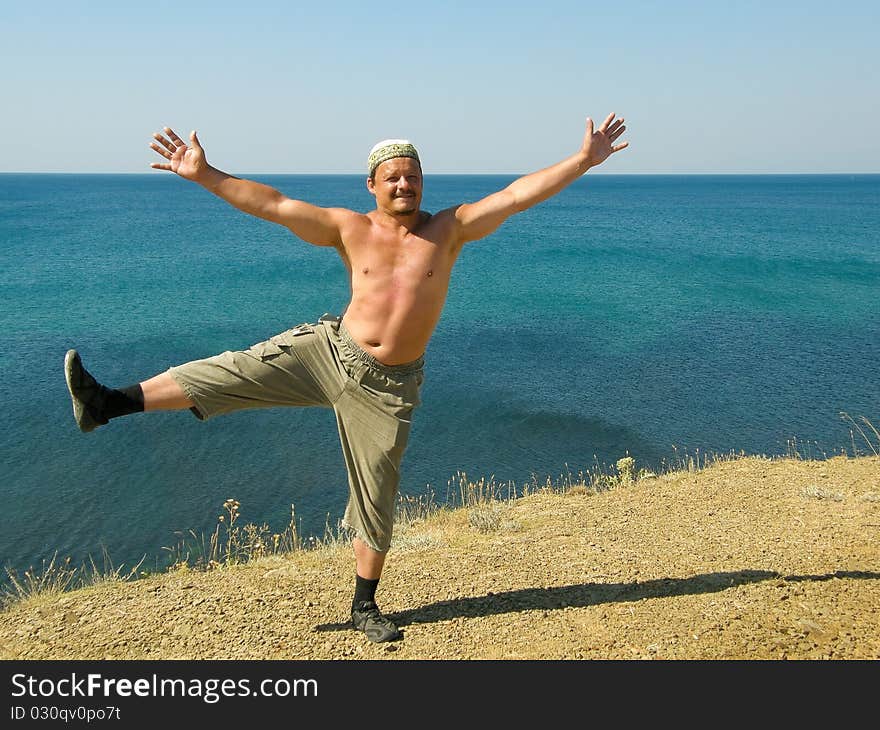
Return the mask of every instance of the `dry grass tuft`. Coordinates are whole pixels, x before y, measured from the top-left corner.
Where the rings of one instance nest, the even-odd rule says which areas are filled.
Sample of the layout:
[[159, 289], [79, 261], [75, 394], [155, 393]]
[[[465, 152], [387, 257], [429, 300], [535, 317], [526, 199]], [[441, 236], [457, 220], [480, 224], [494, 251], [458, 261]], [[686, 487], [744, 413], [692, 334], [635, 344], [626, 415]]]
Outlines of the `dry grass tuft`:
[[813, 499], [822, 500], [826, 500], [838, 502], [844, 501], [844, 495], [838, 492], [834, 492], [815, 485], [809, 485], [801, 490], [802, 496]]

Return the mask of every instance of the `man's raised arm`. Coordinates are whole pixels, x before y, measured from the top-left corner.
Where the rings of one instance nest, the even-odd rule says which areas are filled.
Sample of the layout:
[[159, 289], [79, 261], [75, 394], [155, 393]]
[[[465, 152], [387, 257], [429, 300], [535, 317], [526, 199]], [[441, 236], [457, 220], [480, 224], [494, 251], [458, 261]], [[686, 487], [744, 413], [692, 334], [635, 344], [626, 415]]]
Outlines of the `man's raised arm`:
[[341, 244], [340, 227], [342, 217], [347, 211], [331, 208], [323, 208], [289, 198], [270, 186], [232, 176], [213, 167], [207, 162], [205, 154], [195, 131], [191, 133], [189, 146], [170, 127], [164, 127], [164, 134], [155, 133], [149, 146], [168, 161], [164, 163], [151, 163], [151, 168], [171, 171], [186, 179], [194, 181], [243, 212], [288, 227], [296, 236], [309, 243], [320, 246], [337, 246]]
[[504, 189], [477, 202], [459, 206], [455, 212], [459, 242], [464, 243], [482, 238], [493, 232], [510, 216], [534, 206], [559, 192], [590, 169], [604, 162], [610, 155], [627, 147], [629, 142], [615, 144], [625, 129], [622, 118], [615, 121], [613, 112], [607, 117], [598, 130], [594, 130], [592, 119], [588, 118], [585, 136], [580, 150], [575, 154], [545, 169], [520, 177]]

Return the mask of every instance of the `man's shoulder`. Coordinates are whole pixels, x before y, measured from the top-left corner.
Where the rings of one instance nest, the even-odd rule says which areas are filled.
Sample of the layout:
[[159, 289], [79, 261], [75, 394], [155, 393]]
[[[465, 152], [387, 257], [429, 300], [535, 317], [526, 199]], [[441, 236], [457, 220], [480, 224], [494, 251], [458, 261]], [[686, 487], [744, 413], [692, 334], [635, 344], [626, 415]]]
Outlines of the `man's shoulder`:
[[368, 214], [347, 208], [341, 207], [330, 207], [326, 209], [331, 211], [338, 215], [356, 218], [367, 218]]
[[357, 225], [358, 224], [370, 224], [371, 220], [369, 214], [345, 208], [338, 207], [336, 208], [329, 208], [333, 215], [337, 217], [340, 222]]
[[443, 209], [435, 213], [426, 213], [425, 223], [442, 223], [454, 220], [456, 211], [459, 206], [456, 205], [451, 207]]

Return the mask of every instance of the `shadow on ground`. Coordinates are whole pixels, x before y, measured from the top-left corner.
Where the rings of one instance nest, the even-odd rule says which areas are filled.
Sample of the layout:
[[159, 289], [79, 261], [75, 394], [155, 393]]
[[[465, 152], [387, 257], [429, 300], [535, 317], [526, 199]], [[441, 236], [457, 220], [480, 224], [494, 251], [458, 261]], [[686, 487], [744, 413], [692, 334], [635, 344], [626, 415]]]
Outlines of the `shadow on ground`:
[[[569, 607], [585, 607], [609, 603], [633, 602], [649, 598], [661, 598], [717, 592], [733, 587], [775, 579], [788, 582], [823, 581], [834, 579], [851, 579], [880, 580], [880, 573], [867, 571], [837, 571], [825, 574], [784, 576], [778, 572], [761, 570], [741, 570], [741, 571], [709, 573], [685, 578], [663, 578], [641, 582], [619, 583], [591, 583], [545, 588], [528, 588], [437, 602], [413, 609], [387, 614], [400, 627], [415, 624], [423, 624], [458, 618], [469, 618], [533, 610], [551, 610]], [[351, 630], [351, 623], [328, 623], [315, 626], [315, 631], [330, 631]]]

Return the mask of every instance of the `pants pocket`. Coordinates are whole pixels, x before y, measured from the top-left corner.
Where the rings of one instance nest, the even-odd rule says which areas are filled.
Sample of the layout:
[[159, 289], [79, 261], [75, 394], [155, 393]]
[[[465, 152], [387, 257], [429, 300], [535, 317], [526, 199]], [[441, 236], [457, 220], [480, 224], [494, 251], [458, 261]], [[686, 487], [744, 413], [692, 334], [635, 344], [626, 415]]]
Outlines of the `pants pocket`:
[[284, 332], [269, 338], [269, 342], [282, 346], [288, 346], [292, 345], [294, 340], [298, 337], [314, 333], [315, 329], [314, 325], [307, 323], [302, 323]]
[[275, 342], [270, 339], [266, 341], [258, 343], [252, 346], [247, 352], [261, 361], [266, 361], [283, 354], [282, 348]]
[[267, 340], [256, 344], [249, 348], [248, 353], [262, 361], [266, 361], [285, 353], [284, 348], [292, 346], [296, 337], [314, 333], [314, 326], [308, 323], [303, 323], [291, 329], [271, 337]]

